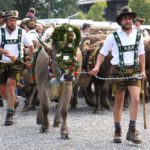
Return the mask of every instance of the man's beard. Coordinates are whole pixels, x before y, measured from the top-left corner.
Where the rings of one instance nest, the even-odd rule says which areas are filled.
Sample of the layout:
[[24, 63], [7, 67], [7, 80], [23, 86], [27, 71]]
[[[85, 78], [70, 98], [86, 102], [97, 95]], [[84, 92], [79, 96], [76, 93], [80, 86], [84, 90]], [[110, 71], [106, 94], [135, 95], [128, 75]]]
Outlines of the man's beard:
[[14, 26], [9, 27], [8, 25], [7, 27], [11, 32], [15, 30], [16, 28], [16, 26], [12, 27]]
[[127, 24], [129, 25], [121, 25], [122, 29], [126, 31], [127, 31], [132, 29], [132, 24]]

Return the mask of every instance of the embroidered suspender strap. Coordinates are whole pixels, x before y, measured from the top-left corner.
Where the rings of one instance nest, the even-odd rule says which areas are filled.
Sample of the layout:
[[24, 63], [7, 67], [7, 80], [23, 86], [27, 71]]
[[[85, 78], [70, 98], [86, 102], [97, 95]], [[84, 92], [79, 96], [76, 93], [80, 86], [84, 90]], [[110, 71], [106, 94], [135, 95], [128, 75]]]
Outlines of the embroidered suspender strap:
[[123, 52], [132, 51], [134, 51], [135, 47], [135, 45], [130, 45], [126, 46], [122, 46], [123, 48]]
[[138, 48], [139, 42], [141, 38], [141, 32], [139, 31], [137, 31], [137, 33], [135, 45], [122, 46], [121, 40], [120, 39], [117, 33], [118, 32], [114, 32], [113, 34], [115, 39], [118, 46], [119, 52], [119, 64], [121, 71], [124, 71], [125, 70], [123, 56], [123, 52], [132, 51], [134, 51], [134, 68], [137, 69], [139, 68], [138, 57]]
[[[18, 39], [6, 40], [5, 33], [5, 29], [3, 28], [1, 28], [2, 39], [1, 44], [1, 48], [4, 48], [5, 44], [17, 44], [18, 43], [19, 59], [20, 58], [21, 58], [22, 51], [21, 50], [21, 43], [22, 29], [19, 29], [18, 32]], [[2, 59], [2, 55], [0, 55], [0, 61]]]
[[[4, 28], [1, 28], [2, 39], [1, 42], [1, 48], [4, 48], [5, 42], [5, 32]], [[0, 60], [2, 60], [2, 54], [0, 54]]]
[[18, 46], [19, 56], [17, 57], [21, 58], [22, 55], [21, 44], [22, 31], [23, 30], [19, 28], [18, 33]]
[[137, 31], [136, 44], [135, 42], [134, 53], [134, 65], [135, 69], [139, 69], [138, 55], [138, 48], [141, 37], [141, 33], [142, 35], [141, 31]]
[[123, 54], [123, 47], [120, 39], [116, 31], [114, 32], [113, 33], [114, 37], [118, 47], [119, 51], [119, 66], [122, 72], [123, 70], [124, 72], [125, 66], [124, 68]]
[[13, 39], [15, 40], [5, 40], [5, 44], [17, 44], [18, 43], [18, 39]]

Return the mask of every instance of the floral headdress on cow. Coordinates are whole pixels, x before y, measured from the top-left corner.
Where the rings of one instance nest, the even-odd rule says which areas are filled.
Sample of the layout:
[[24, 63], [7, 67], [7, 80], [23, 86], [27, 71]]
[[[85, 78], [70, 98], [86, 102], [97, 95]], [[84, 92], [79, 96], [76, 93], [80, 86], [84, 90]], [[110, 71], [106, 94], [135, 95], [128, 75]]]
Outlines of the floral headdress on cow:
[[59, 68], [61, 72], [66, 73], [73, 73], [78, 69], [79, 65], [75, 57], [76, 55], [76, 53], [79, 47], [79, 45], [81, 38], [80, 29], [78, 27], [68, 24], [64, 24], [56, 28], [55, 29], [52, 35], [52, 43], [54, 48], [55, 48], [57, 52], [55, 60], [57, 61], [58, 65]]

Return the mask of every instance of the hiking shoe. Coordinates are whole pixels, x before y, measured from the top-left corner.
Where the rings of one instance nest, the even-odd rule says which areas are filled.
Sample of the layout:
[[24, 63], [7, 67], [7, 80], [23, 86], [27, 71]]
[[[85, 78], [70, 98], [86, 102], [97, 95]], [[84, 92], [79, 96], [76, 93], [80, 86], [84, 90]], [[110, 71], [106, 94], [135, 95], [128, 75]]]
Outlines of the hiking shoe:
[[5, 126], [11, 126], [13, 123], [13, 118], [15, 111], [13, 109], [9, 109], [8, 107], [7, 112], [5, 123]]
[[128, 132], [127, 133], [126, 140], [133, 142], [135, 144], [141, 144], [142, 142], [139, 136], [139, 134], [138, 130], [137, 130], [134, 128], [129, 128]]
[[121, 129], [116, 129], [114, 133], [114, 143], [122, 143], [121, 136]]

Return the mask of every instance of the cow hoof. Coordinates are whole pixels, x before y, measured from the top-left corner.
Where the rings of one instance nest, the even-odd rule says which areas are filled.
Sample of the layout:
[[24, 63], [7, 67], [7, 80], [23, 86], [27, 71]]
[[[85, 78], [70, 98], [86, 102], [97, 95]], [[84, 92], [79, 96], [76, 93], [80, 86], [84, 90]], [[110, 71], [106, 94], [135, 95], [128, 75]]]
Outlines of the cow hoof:
[[44, 127], [41, 127], [40, 132], [41, 133], [48, 133], [49, 131], [49, 129]]
[[61, 122], [58, 122], [54, 121], [53, 126], [53, 127], [57, 127], [55, 128], [59, 127], [59, 126]]
[[36, 110], [36, 106], [32, 105], [34, 106], [31, 106], [31, 110]]
[[93, 114], [98, 114], [102, 111], [99, 109], [95, 109], [93, 112]]
[[30, 107], [24, 107], [22, 110], [22, 112], [26, 112], [30, 111]]
[[70, 139], [69, 138], [69, 134], [61, 134], [61, 139], [66, 140]]
[[42, 123], [42, 119], [37, 118], [36, 121], [37, 125], [41, 125]]
[[77, 108], [76, 104], [72, 104], [71, 106], [71, 110], [72, 108], [73, 110]]

